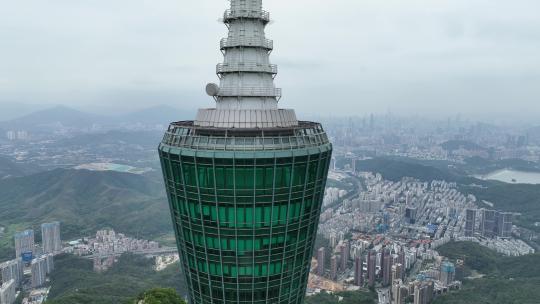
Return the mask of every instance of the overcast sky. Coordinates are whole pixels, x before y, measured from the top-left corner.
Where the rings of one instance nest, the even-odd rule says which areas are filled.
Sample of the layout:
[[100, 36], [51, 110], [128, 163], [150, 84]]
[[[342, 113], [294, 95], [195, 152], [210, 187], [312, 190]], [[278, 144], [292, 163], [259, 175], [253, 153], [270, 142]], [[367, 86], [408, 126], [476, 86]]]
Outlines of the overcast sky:
[[[281, 107], [295, 107], [298, 112], [308, 114], [350, 114], [381, 113], [470, 114], [507, 114], [540, 117], [540, 0], [264, 0], [265, 9], [269, 10], [274, 21], [267, 29], [267, 36], [276, 42], [271, 59], [281, 67], [276, 82], [284, 91]], [[5, 0], [0, 11], [0, 103], [13, 102], [59, 104], [87, 108], [91, 106], [107, 108], [129, 105], [129, 109], [154, 104], [165, 104], [187, 108], [208, 107], [213, 105], [213, 99], [205, 96], [204, 87], [207, 82], [217, 82], [214, 65], [222, 60], [218, 47], [220, 38], [226, 36], [226, 27], [217, 21], [229, 4], [225, 0]]]

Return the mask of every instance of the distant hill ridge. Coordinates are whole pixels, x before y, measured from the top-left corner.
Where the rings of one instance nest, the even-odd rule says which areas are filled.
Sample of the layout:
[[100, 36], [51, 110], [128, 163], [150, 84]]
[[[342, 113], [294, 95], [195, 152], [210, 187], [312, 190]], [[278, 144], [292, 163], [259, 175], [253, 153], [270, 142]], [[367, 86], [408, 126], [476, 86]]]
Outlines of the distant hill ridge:
[[61, 105], [34, 112], [12, 120], [0, 122], [0, 127], [7, 129], [18, 129], [27, 130], [37, 127], [47, 127], [51, 128], [60, 126], [67, 127], [90, 127], [94, 124], [119, 124], [128, 123], [159, 124], [167, 124], [173, 121], [185, 120], [195, 116], [195, 111], [183, 110], [164, 105], [155, 106], [130, 112], [123, 112], [113, 115], [102, 115], [89, 113]]
[[164, 193], [161, 181], [152, 179], [146, 176], [115, 172], [102, 172], [82, 170], [71, 170], [57, 169], [20, 178], [0, 179], [0, 222], [4, 225], [15, 225], [31, 227], [38, 227], [41, 223], [58, 219], [62, 224], [62, 234], [64, 238], [80, 237], [93, 233], [98, 229], [109, 227], [128, 234], [149, 237], [155, 237], [172, 232], [169, 210]]
[[12, 120], [3, 122], [0, 124], [6, 127], [25, 129], [29, 127], [48, 126], [56, 125], [60, 124], [64, 126], [91, 125], [92, 123], [104, 121], [106, 119], [99, 115], [87, 113], [64, 106], [56, 106], [54, 107], [34, 112]]

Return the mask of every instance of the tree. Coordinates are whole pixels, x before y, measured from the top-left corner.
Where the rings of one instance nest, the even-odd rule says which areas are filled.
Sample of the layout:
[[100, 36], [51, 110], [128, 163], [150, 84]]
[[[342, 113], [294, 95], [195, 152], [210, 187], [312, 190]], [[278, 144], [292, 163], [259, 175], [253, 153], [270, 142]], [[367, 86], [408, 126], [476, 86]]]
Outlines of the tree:
[[147, 291], [139, 296], [136, 300], [135, 300], [130, 303], [137, 304], [186, 304], [184, 300], [176, 293], [174, 289], [157, 288]]

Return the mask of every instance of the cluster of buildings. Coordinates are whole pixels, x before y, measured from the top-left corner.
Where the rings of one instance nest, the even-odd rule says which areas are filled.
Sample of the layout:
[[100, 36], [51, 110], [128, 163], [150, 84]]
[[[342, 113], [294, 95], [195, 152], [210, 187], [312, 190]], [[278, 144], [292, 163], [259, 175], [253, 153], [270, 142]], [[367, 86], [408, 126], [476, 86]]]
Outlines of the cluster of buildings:
[[171, 265], [179, 261], [179, 254], [169, 254], [171, 255], [156, 256], [155, 259], [155, 267], [154, 269], [159, 272], [165, 269]]
[[17, 258], [17, 259], [5, 262], [0, 264], [0, 303], [5, 304], [3, 303], [11, 304], [15, 302], [16, 296], [16, 292], [22, 281], [24, 276], [24, 266], [21, 258]]
[[133, 238], [121, 233], [116, 233], [113, 229], [97, 230], [95, 237], [85, 238], [80, 241], [71, 244], [71, 249], [73, 253], [80, 256], [91, 255], [98, 255], [102, 256], [115, 255], [120, 255], [127, 252], [139, 252], [147, 250], [159, 249], [159, 243], [152, 241]]
[[97, 230], [95, 237], [87, 238], [77, 241], [71, 242], [67, 251], [79, 256], [88, 256], [92, 257], [94, 265], [94, 271], [98, 272], [102, 272], [107, 270], [114, 265], [118, 257], [124, 253], [130, 252], [135, 253], [142, 253], [155, 251], [160, 249], [158, 242], [132, 238], [120, 233], [116, 233], [113, 229]]
[[[41, 246], [36, 245], [34, 231], [30, 230], [19, 232], [14, 235], [16, 259], [4, 262], [0, 264], [0, 300], [1, 304], [13, 304], [18, 290], [32, 290], [46, 285], [47, 275], [54, 270], [54, 255], [62, 252], [62, 244], [60, 234], [60, 222], [53, 222], [51, 223], [45, 223], [41, 225], [42, 242]], [[27, 299], [27, 303], [42, 303], [40, 302], [31, 302]]]
[[[351, 117], [347, 119], [333, 119], [327, 121], [328, 131], [336, 147], [342, 147], [349, 151], [357, 151], [359, 156], [397, 156], [428, 160], [444, 160], [456, 162], [462, 162], [468, 158], [477, 157], [494, 160], [511, 159], [521, 159], [529, 161], [540, 161], [540, 142], [535, 132], [523, 127], [503, 127], [472, 122], [457, 118], [448, 118], [449, 121], [400, 117], [389, 114], [382, 116]], [[345, 168], [346, 164], [338, 167]], [[444, 145], [450, 141], [451, 145]]]
[[408, 177], [396, 182], [383, 179], [380, 174], [362, 173], [350, 175], [361, 180], [364, 187], [356, 196], [348, 196], [341, 203], [322, 211], [318, 232], [328, 240], [329, 245], [318, 249], [311, 275], [319, 279], [310, 281], [310, 290], [326, 289], [329, 285], [335, 291], [366, 287], [377, 288], [380, 292], [380, 302], [390, 304], [412, 303], [429, 304], [436, 296], [461, 287], [463, 261], [450, 261], [440, 256], [436, 248], [452, 241], [468, 241], [475, 242], [507, 255], [520, 255], [534, 253], [534, 249], [522, 241], [512, 237], [514, 214], [500, 211], [478, 208], [475, 196], [462, 194], [455, 183], [443, 181], [422, 182]]
[[27, 140], [29, 137], [29, 135], [27, 131], [23, 131], [21, 130], [17, 131], [11, 130], [6, 132], [6, 138], [11, 141], [20, 140]]
[[328, 206], [338, 202], [341, 198], [347, 194], [347, 191], [345, 190], [333, 187], [327, 187], [325, 191], [325, 195], [323, 201], [323, 206]]
[[[479, 209], [481, 210], [473, 209], [466, 209], [466, 224], [464, 234], [465, 237], [474, 237], [479, 233], [482, 237], [489, 238], [509, 238], [512, 236], [513, 220], [514, 213], [498, 211], [497, 210]], [[477, 225], [478, 221], [480, 225]]]
[[54, 255], [52, 253], [44, 254], [32, 260], [31, 265], [31, 284], [32, 288], [37, 288], [43, 286], [46, 282], [46, 278], [54, 269], [54, 261], [53, 263]]
[[11, 304], [15, 302], [16, 298], [16, 288], [17, 288], [14, 280], [9, 280], [11, 281], [3, 282], [0, 286], [0, 303], [2, 303]]
[[[331, 252], [330, 265], [326, 265], [328, 249], [324, 247], [318, 248], [316, 262], [312, 270], [313, 275], [333, 281], [342, 285], [330, 285], [323, 280], [310, 281], [310, 289], [326, 289], [325, 286], [331, 286], [332, 291], [351, 290], [368, 287], [386, 290], [388, 303], [397, 304], [413, 303], [426, 304], [430, 303], [435, 296], [446, 293], [451, 290], [460, 288], [463, 270], [463, 262], [458, 261], [458, 266], [443, 258], [434, 250], [426, 246], [415, 244], [401, 244], [388, 237], [381, 237], [371, 238], [366, 235], [354, 234], [352, 243], [348, 240], [340, 240], [335, 249]], [[350, 247], [350, 243], [363, 244], [359, 247]], [[380, 302], [385, 303], [383, 297]]]

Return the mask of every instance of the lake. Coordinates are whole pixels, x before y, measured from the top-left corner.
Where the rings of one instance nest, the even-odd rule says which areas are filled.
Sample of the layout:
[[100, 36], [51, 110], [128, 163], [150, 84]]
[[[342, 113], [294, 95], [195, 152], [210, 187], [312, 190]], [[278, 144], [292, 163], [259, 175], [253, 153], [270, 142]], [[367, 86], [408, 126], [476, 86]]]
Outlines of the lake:
[[540, 173], [534, 172], [517, 171], [515, 170], [506, 169], [502, 170], [498, 170], [483, 176], [478, 177], [487, 180], [495, 180], [507, 183], [532, 184], [540, 184]]

